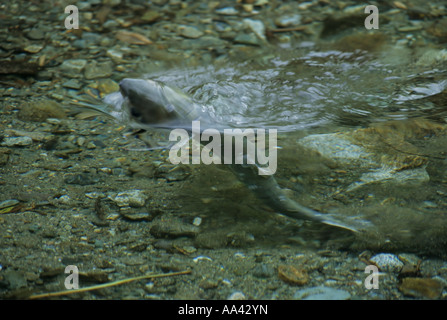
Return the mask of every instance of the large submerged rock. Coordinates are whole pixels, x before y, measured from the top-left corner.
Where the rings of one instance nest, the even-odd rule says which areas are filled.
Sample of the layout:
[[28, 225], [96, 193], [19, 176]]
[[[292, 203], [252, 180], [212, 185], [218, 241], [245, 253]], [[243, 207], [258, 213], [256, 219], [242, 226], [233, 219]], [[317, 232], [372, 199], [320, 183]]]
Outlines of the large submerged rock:
[[351, 191], [367, 184], [376, 183], [392, 183], [400, 185], [418, 185], [429, 181], [430, 177], [426, 169], [428, 158], [414, 143], [429, 136], [438, 135], [446, 132], [445, 126], [437, 123], [422, 119], [402, 121], [392, 121], [352, 131], [335, 133], [310, 135], [298, 140], [299, 145], [317, 152], [324, 157], [333, 160], [339, 165], [359, 172], [358, 180], [352, 182], [345, 191]]

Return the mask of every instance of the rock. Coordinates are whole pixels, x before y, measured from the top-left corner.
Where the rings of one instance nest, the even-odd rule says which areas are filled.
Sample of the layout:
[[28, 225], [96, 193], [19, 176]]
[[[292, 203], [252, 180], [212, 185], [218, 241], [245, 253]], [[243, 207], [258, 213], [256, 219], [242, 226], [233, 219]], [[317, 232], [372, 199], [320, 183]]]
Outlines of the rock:
[[238, 15], [239, 12], [233, 7], [227, 7], [223, 8], [217, 9], [214, 11], [218, 14], [225, 15]]
[[86, 45], [98, 45], [100, 42], [103, 36], [99, 34], [90, 32], [83, 32], [82, 36], [82, 40], [84, 40]]
[[310, 135], [298, 140], [298, 144], [306, 148], [316, 151], [324, 157], [336, 162], [340, 166], [350, 167], [359, 176], [358, 181], [353, 182], [345, 190], [352, 191], [364, 185], [380, 182], [393, 183], [399, 185], [419, 185], [427, 182], [431, 179], [426, 170], [428, 161], [427, 157], [418, 155], [419, 151], [413, 141], [422, 140], [427, 134], [436, 135], [445, 134], [445, 128], [439, 124], [435, 124], [427, 120], [416, 119], [403, 121], [391, 121], [366, 128], [352, 131], [327, 134]]
[[267, 41], [265, 34], [265, 27], [263, 22], [259, 20], [248, 19], [244, 19], [243, 21], [244, 25], [245, 25], [251, 29], [255, 34], [256, 36], [264, 41]]
[[318, 287], [313, 287], [299, 290], [294, 294], [294, 298], [300, 300], [345, 300], [350, 299], [351, 296], [350, 293], [344, 290], [331, 288], [323, 286], [316, 286]]
[[49, 118], [67, 118], [64, 109], [56, 102], [52, 100], [48, 100], [44, 99], [46, 100], [33, 101], [23, 105], [16, 116], [21, 120], [26, 121], [31, 121], [42, 122]]
[[201, 37], [203, 34], [204, 36], [204, 32], [195, 27], [189, 26], [180, 25], [178, 30], [180, 35], [181, 35], [187, 38], [193, 38], [193, 39]]
[[106, 52], [106, 56], [110, 57], [113, 61], [118, 62], [120, 62], [123, 58], [123, 52], [120, 51], [116, 49], [111, 48], [113, 49], [108, 49]]
[[428, 32], [434, 36], [439, 38], [444, 42], [446, 41], [447, 37], [447, 18], [443, 18], [433, 23], [427, 30], [427, 32]]
[[435, 299], [439, 298], [442, 292], [443, 287], [441, 283], [437, 280], [429, 278], [404, 278], [401, 283], [399, 287], [399, 291], [401, 291], [404, 295], [419, 298]]
[[142, 15], [141, 20], [148, 23], [152, 23], [158, 20], [161, 16], [159, 12], [151, 10], [148, 10]]
[[129, 207], [127, 206], [136, 207], [143, 207], [148, 197], [143, 190], [130, 190], [128, 191], [121, 192], [116, 195], [117, 196], [111, 197], [109, 195], [109, 199], [110, 199], [116, 203], [119, 207]]
[[309, 279], [308, 273], [305, 269], [299, 268], [299, 269], [293, 266], [289, 265], [280, 265], [278, 268], [278, 275], [280, 279], [290, 284], [299, 285], [304, 285], [308, 283]]
[[400, 185], [407, 185], [405, 184], [417, 185], [429, 181], [430, 177], [425, 168], [419, 168], [411, 170], [397, 171], [393, 168], [384, 166], [379, 169], [364, 174], [360, 177], [359, 181], [351, 184], [346, 190], [350, 191], [354, 190], [363, 185], [373, 183], [380, 181], [387, 182], [393, 182]]
[[21, 137], [29, 137], [34, 141], [42, 142], [43, 141], [47, 141], [49, 140], [53, 137], [43, 132], [35, 131], [26, 131], [14, 129], [7, 129], [3, 131], [8, 135], [10, 136]]
[[127, 212], [125, 211], [120, 214], [125, 218], [132, 221], [150, 221], [154, 218], [153, 217], [150, 213], [147, 212], [137, 213]]
[[228, 296], [227, 300], [245, 300], [247, 299], [245, 295], [241, 291], [238, 291], [234, 292]]
[[113, 66], [112, 62], [106, 61], [108, 62], [97, 63], [99, 62], [93, 61], [86, 66], [84, 73], [85, 78], [90, 80], [92, 79], [105, 78], [110, 77], [113, 73]]
[[164, 216], [159, 219], [153, 222], [153, 225], [150, 230], [150, 233], [154, 236], [158, 238], [175, 238], [185, 236], [190, 237], [194, 237], [199, 233], [199, 228], [191, 224], [183, 222], [182, 220], [176, 217], [170, 216]]
[[404, 264], [399, 259], [396, 255], [386, 253], [382, 253], [374, 256], [369, 260], [373, 262], [377, 265], [381, 271], [386, 272], [399, 272], [402, 268]]
[[362, 166], [368, 166], [375, 163], [372, 159], [373, 154], [369, 152], [363, 147], [355, 144], [347, 138], [347, 134], [339, 133], [333, 133], [331, 134], [318, 134], [306, 136], [298, 141], [299, 144], [303, 146], [317, 151], [324, 157], [333, 159], [342, 164], [348, 164], [357, 163]]
[[62, 86], [67, 88], [79, 90], [82, 86], [82, 85], [79, 80], [74, 79], [70, 79], [62, 84]]
[[24, 49], [24, 51], [31, 53], [36, 53], [40, 52], [43, 48], [44, 46], [41, 44], [29, 44], [31, 45], [27, 45]]
[[118, 83], [111, 79], [103, 79], [99, 81], [98, 85], [98, 89], [102, 95], [106, 95], [120, 90], [119, 85]]
[[202, 221], [202, 218], [200, 217], [195, 217], [193, 221], [193, 225], [197, 226], [197, 227], [201, 225]]
[[68, 195], [63, 195], [58, 198], [56, 198], [54, 199], [56, 203], [61, 204], [66, 204], [66, 205], [71, 203], [72, 200], [71, 199]]
[[362, 50], [372, 52], [379, 50], [386, 42], [386, 37], [382, 34], [377, 33], [371, 34], [366, 34], [363, 32], [351, 34], [344, 37], [337, 41], [334, 46], [338, 50], [346, 52], [353, 52], [357, 50]]
[[241, 44], [254, 45], [258, 46], [261, 45], [261, 41], [260, 40], [256, 35], [252, 33], [248, 34], [244, 33], [240, 33], [234, 38], [234, 42], [237, 43]]
[[30, 39], [35, 40], [41, 40], [45, 38], [45, 34], [43, 30], [41, 28], [37, 27], [32, 29], [27, 33], [27, 37]]
[[7, 200], [0, 202], [0, 209], [2, 209], [14, 206], [20, 203], [19, 201], [14, 199], [9, 199], [11, 200]]
[[87, 64], [87, 60], [83, 59], [70, 59], [66, 60], [61, 64], [60, 69], [64, 74], [70, 77], [80, 77], [81, 72], [82, 72]]
[[219, 284], [217, 280], [213, 279], [204, 279], [199, 283], [199, 287], [206, 290], [211, 289], [217, 288]]
[[261, 263], [262, 264], [258, 264], [253, 270], [253, 276], [255, 276], [257, 278], [265, 279], [270, 278], [274, 276], [275, 272], [274, 268], [267, 264]]
[[0, 148], [0, 166], [6, 165], [8, 163], [9, 159], [9, 155], [11, 152], [11, 150], [6, 148]]
[[426, 50], [425, 50], [421, 57], [417, 60], [415, 64], [419, 66], [431, 66], [436, 64], [437, 63], [442, 63], [447, 61], [447, 50], [443, 49], [442, 50], [434, 49], [428, 49]]
[[27, 146], [32, 144], [33, 142], [33, 140], [29, 137], [26, 136], [22, 137], [12, 137], [4, 138], [4, 139], [1, 145], [4, 146], [10, 147]]
[[284, 28], [297, 26], [300, 25], [301, 21], [301, 15], [299, 14], [285, 14], [287, 15], [283, 15], [275, 19], [274, 22], [276, 26]]
[[[54, 156], [57, 157], [65, 159], [67, 159], [69, 158], [71, 154], [76, 154], [82, 152], [82, 149], [74, 147], [72, 148], [70, 148], [61, 150], [54, 152]], [[78, 183], [73, 183], [76, 184]]]

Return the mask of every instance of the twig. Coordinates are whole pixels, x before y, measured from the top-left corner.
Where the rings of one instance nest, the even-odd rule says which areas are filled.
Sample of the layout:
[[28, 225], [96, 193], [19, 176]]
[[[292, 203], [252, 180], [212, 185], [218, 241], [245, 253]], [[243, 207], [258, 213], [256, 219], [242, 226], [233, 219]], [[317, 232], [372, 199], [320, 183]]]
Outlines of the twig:
[[161, 274], [157, 274], [147, 275], [119, 280], [112, 282], [107, 283], [78, 289], [68, 290], [56, 292], [31, 295], [28, 299], [39, 299], [51, 297], [55, 297], [84, 292], [105, 288], [119, 285], [139, 280], [166, 277], [172, 276], [183, 275], [191, 273], [191, 270], [186, 270], [184, 271]]

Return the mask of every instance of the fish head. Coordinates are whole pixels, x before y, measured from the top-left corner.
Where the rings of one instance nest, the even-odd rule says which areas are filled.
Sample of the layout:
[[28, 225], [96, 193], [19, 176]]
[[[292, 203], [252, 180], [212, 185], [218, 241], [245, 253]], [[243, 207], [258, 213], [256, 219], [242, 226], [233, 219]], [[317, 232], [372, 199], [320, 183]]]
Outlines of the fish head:
[[120, 91], [110, 94], [103, 100], [109, 107], [106, 112], [120, 122], [125, 123], [134, 128], [146, 128], [150, 127], [167, 128], [184, 128], [188, 129], [192, 126], [190, 121], [205, 117], [199, 105], [195, 103], [191, 97], [183, 92], [179, 89], [166, 85], [162, 82], [149, 79], [135, 79], [125, 78], [119, 83]]
[[156, 125], [171, 121], [180, 117], [180, 116], [175, 107], [168, 99], [165, 92], [163, 83], [157, 81], [146, 79], [131, 79], [125, 78], [120, 83], [120, 93], [123, 99], [122, 104], [123, 111], [127, 114], [131, 122], [142, 125]]

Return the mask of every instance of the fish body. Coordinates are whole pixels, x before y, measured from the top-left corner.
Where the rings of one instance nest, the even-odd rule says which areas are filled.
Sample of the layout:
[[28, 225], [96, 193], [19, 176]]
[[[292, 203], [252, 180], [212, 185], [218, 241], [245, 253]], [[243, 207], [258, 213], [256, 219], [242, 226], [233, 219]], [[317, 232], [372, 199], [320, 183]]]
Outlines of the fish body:
[[[182, 128], [191, 132], [192, 128], [192, 121], [200, 121], [202, 131], [207, 128], [215, 128], [220, 129], [224, 126], [213, 121], [204, 108], [195, 102], [192, 98], [176, 88], [171, 87], [159, 81], [144, 79], [123, 79], [120, 83], [120, 91], [107, 97], [105, 101], [110, 109], [97, 109], [111, 116], [118, 120], [127, 124], [134, 128], [146, 129], [151, 128], [160, 128], [167, 129]], [[276, 181], [273, 175], [259, 175], [257, 164], [246, 164], [229, 164], [228, 166], [238, 179], [247, 185], [249, 189], [255, 193], [258, 198], [278, 213], [297, 219], [313, 221], [356, 232], [367, 226], [367, 222], [353, 221], [344, 222], [338, 217], [328, 214], [324, 214], [303, 206], [288, 197]]]

